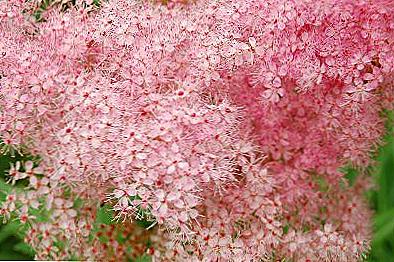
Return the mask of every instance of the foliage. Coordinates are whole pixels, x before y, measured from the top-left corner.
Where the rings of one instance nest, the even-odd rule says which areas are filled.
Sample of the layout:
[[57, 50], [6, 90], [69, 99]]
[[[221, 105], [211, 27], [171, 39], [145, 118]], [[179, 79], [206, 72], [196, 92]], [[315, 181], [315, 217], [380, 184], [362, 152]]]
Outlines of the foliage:
[[373, 175], [377, 185], [377, 189], [370, 193], [369, 197], [375, 211], [374, 224], [374, 233], [369, 261], [394, 261], [394, 181], [394, 114], [392, 111], [389, 115], [389, 121], [387, 121], [387, 133], [384, 140], [385, 141], [385, 145], [379, 149], [379, 153], [377, 159], [377, 165], [374, 169]]

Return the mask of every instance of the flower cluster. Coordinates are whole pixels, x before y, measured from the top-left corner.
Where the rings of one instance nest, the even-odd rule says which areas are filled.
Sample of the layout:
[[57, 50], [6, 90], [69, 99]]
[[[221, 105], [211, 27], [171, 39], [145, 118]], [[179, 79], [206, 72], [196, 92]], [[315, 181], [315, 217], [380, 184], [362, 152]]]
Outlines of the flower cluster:
[[[394, 3], [384, 0], [357, 1], [345, 0], [325, 0], [318, 3], [302, 0], [127, 1], [123, 0], [95, 1], [34, 1], [10, 0], [0, 2], [0, 132], [2, 153], [39, 155], [39, 160], [14, 163], [8, 173], [10, 184], [25, 184], [27, 190], [11, 192], [0, 209], [0, 214], [7, 220], [16, 214], [23, 223], [28, 223], [30, 232], [25, 240], [35, 249], [37, 259], [67, 259], [116, 260], [136, 257], [144, 253], [164, 261], [249, 261], [287, 258], [296, 261], [357, 261], [367, 252], [370, 238], [369, 211], [362, 194], [371, 184], [363, 175], [350, 184], [339, 169], [346, 165], [359, 167], [361, 174], [370, 163], [370, 154], [378, 144], [383, 130], [381, 111], [394, 106]], [[119, 223], [114, 225], [96, 222], [101, 205], [109, 206]], [[142, 221], [149, 224], [147, 232], [137, 225]]]

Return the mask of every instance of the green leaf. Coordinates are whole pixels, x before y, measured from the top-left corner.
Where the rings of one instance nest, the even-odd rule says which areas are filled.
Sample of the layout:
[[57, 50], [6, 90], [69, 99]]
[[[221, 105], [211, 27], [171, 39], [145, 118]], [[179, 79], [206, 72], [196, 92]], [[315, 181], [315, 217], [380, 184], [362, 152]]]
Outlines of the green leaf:
[[19, 244], [14, 245], [14, 250], [18, 252], [29, 256], [34, 257], [35, 252], [34, 251], [31, 246], [23, 242], [17, 243]]
[[380, 229], [376, 231], [374, 238], [374, 243], [379, 243], [390, 237], [390, 238], [394, 237], [394, 218], [387, 222], [389, 223], [384, 224]]
[[144, 256], [141, 256], [135, 259], [135, 262], [150, 262], [152, 261], [152, 257], [147, 255], [142, 255]]
[[394, 208], [391, 209], [386, 211], [382, 213], [377, 214], [374, 221], [374, 225], [376, 229], [380, 229], [381, 228], [385, 225], [389, 223], [390, 223], [391, 219], [392, 221], [394, 217]]
[[20, 228], [20, 226], [19, 224], [14, 222], [10, 222], [10, 223], [4, 225], [0, 227], [0, 243], [4, 242], [8, 237], [13, 236], [17, 234]]
[[108, 205], [104, 205], [98, 209], [96, 218], [96, 222], [99, 223], [108, 225], [115, 224], [114, 217], [114, 212], [110, 206]]

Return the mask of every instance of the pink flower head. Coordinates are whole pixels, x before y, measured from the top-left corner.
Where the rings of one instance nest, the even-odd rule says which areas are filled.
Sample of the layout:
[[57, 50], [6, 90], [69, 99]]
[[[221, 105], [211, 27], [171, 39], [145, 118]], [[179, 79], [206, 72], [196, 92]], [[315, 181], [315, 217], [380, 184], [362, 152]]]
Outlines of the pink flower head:
[[[26, 179], [28, 186], [24, 191], [10, 192], [0, 211], [8, 219], [15, 213], [30, 227], [26, 240], [36, 251], [38, 259], [63, 260], [73, 258], [84, 260], [106, 260], [137, 257], [145, 252], [161, 260], [208, 261], [283, 259], [299, 261], [356, 261], [367, 251], [370, 237], [369, 211], [361, 195], [369, 183], [362, 175], [354, 185], [346, 184], [340, 168], [349, 163], [362, 169], [370, 164], [370, 153], [379, 144], [384, 122], [379, 113], [384, 109], [393, 107], [394, 33], [394, 6], [390, 1], [380, 0], [373, 1], [329, 0], [314, 2], [305, 0], [283, 1], [234, 0], [194, 1], [132, 1], [118, 0], [98, 1], [52, 1], [42, 11], [43, 1], [0, 1], [0, 120], [1, 152], [39, 155], [40, 160], [13, 163], [8, 172], [11, 183]], [[103, 211], [99, 206], [107, 207], [114, 213], [111, 222], [99, 223], [96, 215]], [[138, 226], [141, 219], [149, 224], [147, 232]], [[42, 221], [33, 214], [38, 211], [47, 216]]]

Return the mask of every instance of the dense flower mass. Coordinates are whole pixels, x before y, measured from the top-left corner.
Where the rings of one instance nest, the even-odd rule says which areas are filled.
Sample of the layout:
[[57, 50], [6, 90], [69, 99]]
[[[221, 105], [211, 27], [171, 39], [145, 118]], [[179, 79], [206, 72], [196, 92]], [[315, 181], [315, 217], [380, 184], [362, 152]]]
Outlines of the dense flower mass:
[[[40, 156], [30, 161], [18, 162], [10, 166], [8, 177], [11, 184], [25, 183], [27, 189], [10, 193], [0, 209], [0, 213], [6, 220], [17, 214], [22, 223], [29, 223], [29, 233], [25, 240], [36, 250], [36, 259], [125, 260], [146, 253], [161, 261], [248, 261], [288, 259], [292, 261], [358, 261], [367, 253], [370, 239], [369, 210], [362, 193], [371, 186], [368, 177], [360, 176], [352, 183], [345, 179], [340, 167], [351, 165], [363, 171], [370, 163], [370, 154], [379, 143], [383, 130], [382, 110], [394, 106], [394, 3], [390, 0], [321, 0], [212, 0], [151, 2], [134, 0], [84, 1], [39, 1], [9, 0], [0, 2], [0, 132], [2, 153]], [[97, 223], [97, 217], [103, 205], [112, 210], [118, 223]], [[140, 227], [141, 222], [147, 224], [147, 231]]]

